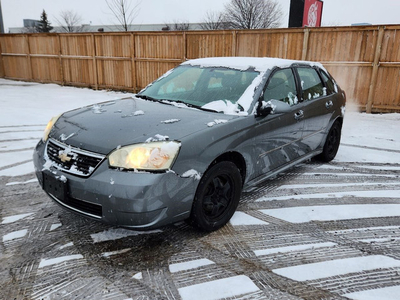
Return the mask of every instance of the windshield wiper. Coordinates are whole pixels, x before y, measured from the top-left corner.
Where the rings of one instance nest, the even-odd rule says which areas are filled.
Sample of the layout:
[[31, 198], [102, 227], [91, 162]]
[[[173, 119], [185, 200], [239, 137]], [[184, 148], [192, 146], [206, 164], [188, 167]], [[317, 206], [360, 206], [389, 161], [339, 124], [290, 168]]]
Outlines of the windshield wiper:
[[134, 95], [138, 98], [139, 98], [151, 101], [158, 102], [163, 104], [172, 105], [177, 104], [181, 104], [190, 108], [193, 108], [205, 111], [220, 113], [221, 112], [212, 109], [204, 108], [201, 106], [196, 105], [185, 102], [180, 100], [160, 99], [153, 98], [153, 97], [142, 94], [138, 94]]
[[136, 94], [135, 97], [147, 100], [156, 102], [160, 102], [160, 100], [143, 94]]
[[[205, 111], [212, 112], [220, 113], [220, 111], [217, 111], [212, 109], [204, 108], [201, 106], [192, 104], [179, 100], [165, 100], [169, 102], [173, 102], [180, 104], [182, 104], [190, 108], [193, 108]], [[170, 104], [174, 105], [172, 103]]]

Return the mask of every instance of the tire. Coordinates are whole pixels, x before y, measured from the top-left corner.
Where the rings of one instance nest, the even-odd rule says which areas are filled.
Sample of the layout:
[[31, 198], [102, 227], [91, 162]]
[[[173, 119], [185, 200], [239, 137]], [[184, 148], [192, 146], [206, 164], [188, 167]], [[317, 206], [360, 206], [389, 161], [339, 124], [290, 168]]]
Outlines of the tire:
[[323, 152], [319, 155], [316, 157], [320, 160], [324, 162], [328, 162], [332, 161], [335, 157], [339, 148], [341, 136], [341, 126], [342, 128], [340, 121], [336, 120], [329, 131], [323, 148]]
[[230, 219], [234, 213], [238, 205], [242, 188], [242, 179], [239, 170], [233, 162], [224, 161], [213, 166], [205, 173], [201, 179], [194, 198], [192, 209], [189, 221], [193, 226], [205, 231], [213, 231], [218, 229], [225, 225]]

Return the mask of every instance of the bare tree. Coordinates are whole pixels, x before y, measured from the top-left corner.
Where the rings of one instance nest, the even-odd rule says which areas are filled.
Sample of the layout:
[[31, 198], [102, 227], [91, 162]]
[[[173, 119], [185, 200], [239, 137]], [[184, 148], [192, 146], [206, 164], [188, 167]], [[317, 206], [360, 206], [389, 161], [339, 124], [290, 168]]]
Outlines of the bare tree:
[[226, 3], [224, 15], [229, 24], [230, 28], [235, 29], [251, 29], [272, 28], [277, 28], [280, 24], [280, 20], [283, 14], [280, 5], [274, 0], [231, 0], [227, 5]]
[[68, 32], [81, 32], [82, 28], [81, 24], [82, 22], [82, 18], [78, 13], [71, 10], [65, 10], [60, 12], [59, 19], [55, 17], [57, 24], [61, 27], [63, 31]]
[[224, 14], [210, 11], [208, 13], [207, 11], [205, 18], [200, 26], [204, 30], [217, 30], [226, 29], [227, 27], [227, 22], [225, 21]]
[[110, 10], [113, 15], [117, 20], [123, 31], [128, 31], [129, 27], [137, 16], [139, 12], [139, 8], [140, 2], [136, 0], [134, 4], [132, 0], [105, 0]]
[[21, 29], [21, 33], [37, 33], [36, 27], [34, 26], [25, 26]]
[[172, 30], [177, 31], [185, 31], [189, 30], [190, 26], [189, 22], [187, 21], [181, 21], [175, 20], [173, 25]]

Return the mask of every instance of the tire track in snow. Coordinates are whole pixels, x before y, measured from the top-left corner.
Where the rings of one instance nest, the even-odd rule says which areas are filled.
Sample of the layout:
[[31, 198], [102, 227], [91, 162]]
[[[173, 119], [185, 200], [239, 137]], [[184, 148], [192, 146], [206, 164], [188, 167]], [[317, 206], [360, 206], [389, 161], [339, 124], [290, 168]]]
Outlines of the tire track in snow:
[[20, 125], [18, 126], [0, 126], [0, 176], [17, 176], [27, 174], [33, 172], [33, 166], [23, 165], [29, 162], [32, 162], [32, 156], [34, 147], [37, 142], [42, 137], [43, 131], [45, 125]]
[[364, 149], [376, 150], [381, 151], [387, 152], [400, 153], [400, 150], [391, 149], [383, 148], [372, 147], [360, 145], [356, 145], [343, 143], [342, 142], [341, 146], [354, 147]]
[[[400, 173], [399, 166], [346, 164], [331, 165], [314, 167], [310, 164], [303, 173], [295, 173], [285, 174], [279, 178], [283, 184], [263, 197], [259, 197], [250, 207], [254, 209], [263, 208], [260, 211], [268, 215], [291, 223], [301, 221], [301, 227], [310, 229], [311, 221], [319, 219], [327, 224], [337, 223], [348, 224], [357, 224], [352, 220], [365, 224], [400, 216], [400, 212], [395, 210], [400, 206], [400, 185], [398, 180]], [[309, 231], [310, 236], [318, 237], [325, 241], [335, 242], [337, 245], [319, 250], [300, 250], [308, 245], [303, 243], [298, 244], [298, 249], [287, 252], [283, 251], [274, 254], [273, 245], [268, 245], [266, 240], [263, 248], [256, 253], [263, 254], [259, 258], [266, 266], [274, 271], [286, 268], [287, 272], [281, 275], [297, 282], [305, 274], [312, 275], [321, 270], [326, 270], [325, 274], [314, 280], [306, 280], [305, 283], [318, 289], [322, 289], [351, 298], [354, 292], [363, 291], [363, 297], [367, 297], [370, 290], [373, 295], [375, 289], [392, 287], [397, 291], [400, 286], [399, 248], [390, 247], [391, 252], [398, 252], [386, 257], [389, 247], [388, 243], [399, 244], [400, 238], [400, 226], [388, 226], [357, 228], [346, 228], [344, 232], [339, 230], [329, 231]], [[342, 274], [335, 275], [332, 268], [326, 268], [325, 264], [339, 262], [347, 259], [349, 263], [343, 265]], [[364, 259], [357, 268], [352, 269], [348, 266], [352, 260]], [[371, 264], [377, 254], [382, 259], [372, 266]], [[391, 261], [388, 265], [381, 264], [382, 260]], [[298, 268], [300, 277], [294, 277]], [[370, 255], [365, 257], [364, 251], [368, 251]], [[308, 270], [315, 264], [315, 270]], [[336, 212], [332, 211], [334, 207], [339, 208]], [[370, 209], [362, 211], [361, 207]], [[381, 216], [378, 210], [384, 213]], [[294, 239], [289, 238], [293, 244]]]

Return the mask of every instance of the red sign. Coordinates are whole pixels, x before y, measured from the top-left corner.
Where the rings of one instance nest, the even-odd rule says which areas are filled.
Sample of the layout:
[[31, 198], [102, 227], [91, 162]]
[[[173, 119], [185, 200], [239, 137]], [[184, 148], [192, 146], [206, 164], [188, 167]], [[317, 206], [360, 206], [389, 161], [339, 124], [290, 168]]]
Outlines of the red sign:
[[303, 23], [303, 27], [320, 27], [321, 25], [323, 2], [319, 0], [305, 0], [304, 8]]

